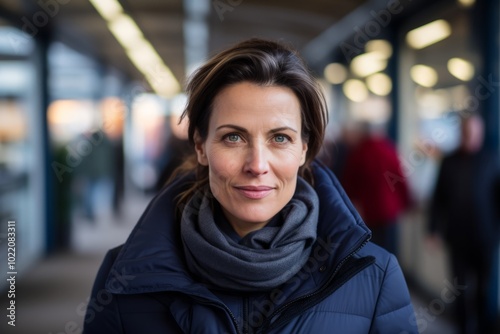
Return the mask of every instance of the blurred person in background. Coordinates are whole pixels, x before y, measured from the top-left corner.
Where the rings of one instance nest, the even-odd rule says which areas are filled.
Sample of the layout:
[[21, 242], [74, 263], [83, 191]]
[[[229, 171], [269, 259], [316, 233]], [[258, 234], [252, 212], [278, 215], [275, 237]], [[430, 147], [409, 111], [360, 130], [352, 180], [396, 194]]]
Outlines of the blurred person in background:
[[395, 257], [369, 241], [370, 232], [353, 207], [331, 171], [314, 159], [322, 144], [327, 118], [325, 101], [319, 86], [295, 51], [278, 43], [253, 38], [238, 44], [215, 56], [195, 72], [187, 87], [188, 103], [183, 116], [189, 119], [189, 139], [195, 149], [195, 155], [181, 167], [181, 173], [154, 198], [125, 244], [109, 252], [98, 273], [85, 319], [84, 333], [323, 333], [417, 333], [415, 317], [404, 278]]
[[[72, 173], [67, 173], [65, 172], [59, 177], [54, 178], [54, 201], [56, 204], [57, 209], [54, 216], [55, 235], [54, 240], [53, 250], [58, 251], [66, 251], [71, 248], [72, 218], [73, 201], [72, 190], [73, 180]], [[65, 145], [57, 142], [53, 142], [54, 159], [58, 162], [64, 162], [70, 153]]]
[[318, 157], [322, 162], [330, 168], [335, 175], [339, 178], [343, 175], [348, 154], [351, 148], [357, 144], [362, 137], [362, 131], [359, 130], [358, 124], [354, 122], [344, 124], [340, 129], [339, 133], [334, 140], [325, 143], [323, 148]]
[[171, 133], [167, 140], [166, 144], [159, 162], [159, 170], [160, 170], [158, 179], [156, 183], [156, 191], [160, 191], [166, 184], [169, 179], [174, 175], [174, 171], [190, 156], [194, 153], [194, 150], [188, 139], [188, 120], [184, 118], [181, 120], [179, 115], [170, 115], [170, 121]]
[[[76, 138], [71, 146], [74, 147], [71, 153], [78, 158], [80, 162], [75, 169], [75, 182], [77, 182], [77, 186], [81, 192], [83, 215], [86, 220], [91, 223], [95, 223], [98, 215], [112, 210], [112, 208], [114, 160], [112, 143], [107, 134], [100, 128], [85, 132]], [[86, 144], [85, 146], [87, 151], [85, 155], [80, 155], [75, 147], [85, 147], [80, 144]]]
[[431, 243], [435, 248], [438, 241], [437, 236], [442, 238], [449, 252], [452, 273], [459, 284], [467, 287], [463, 294], [459, 295], [455, 304], [457, 322], [460, 328], [460, 333], [499, 333], [493, 329], [494, 314], [488, 307], [488, 291], [491, 286], [492, 270], [498, 246], [500, 227], [500, 168], [498, 154], [483, 149], [484, 125], [479, 114], [461, 118], [461, 146], [442, 160], [430, 209], [429, 230], [432, 236]]
[[167, 144], [165, 148], [165, 152], [160, 159], [158, 169], [159, 167], [159, 175], [155, 187], [155, 191], [160, 191], [168, 182], [174, 174], [174, 172], [178, 166], [180, 166], [192, 153], [194, 151], [188, 140], [186, 140], [176, 137], [175, 135], [171, 135], [168, 139]]
[[[114, 163], [112, 175], [113, 181], [112, 205], [113, 213], [116, 219], [122, 217], [122, 205], [124, 200], [125, 184], [125, 155], [124, 151], [123, 138], [119, 137], [120, 138], [112, 138], [111, 143], [112, 147], [113, 161]], [[120, 222], [120, 218], [115, 220]]]
[[398, 254], [397, 244], [398, 240], [398, 219], [400, 215], [410, 205], [410, 197], [407, 180], [403, 173], [397, 151], [393, 143], [383, 134], [382, 130], [367, 122], [362, 122], [354, 129], [350, 129], [349, 151], [347, 155], [342, 174], [340, 178], [345, 191], [367, 225], [371, 229], [373, 234], [372, 241], [394, 254]]
[[[125, 158], [123, 138], [124, 124], [126, 111], [123, 101], [115, 97], [108, 97], [101, 102], [101, 116], [102, 122], [101, 126], [109, 142], [107, 151], [108, 157], [110, 178], [112, 182], [112, 210], [115, 218], [120, 218], [122, 211], [122, 204], [124, 199], [125, 185]], [[115, 219], [116, 222], [120, 222], [120, 219]]]

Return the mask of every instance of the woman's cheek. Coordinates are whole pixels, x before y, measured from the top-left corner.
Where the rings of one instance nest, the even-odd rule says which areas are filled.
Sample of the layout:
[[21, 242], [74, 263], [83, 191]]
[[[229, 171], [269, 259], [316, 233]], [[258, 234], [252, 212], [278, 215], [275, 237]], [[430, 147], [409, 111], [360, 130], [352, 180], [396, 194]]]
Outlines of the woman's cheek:
[[240, 155], [237, 149], [214, 149], [210, 157], [210, 166], [213, 170], [214, 174], [221, 178], [228, 178], [234, 175], [238, 169], [238, 167], [241, 163], [240, 162]]
[[216, 196], [220, 195], [221, 192], [225, 192], [226, 187], [230, 180], [234, 178], [235, 172], [235, 163], [229, 159], [221, 156], [216, 156], [209, 160], [210, 182], [212, 193]]
[[295, 149], [284, 149], [284, 150], [277, 152], [274, 156], [273, 162], [273, 166], [278, 166], [280, 170], [286, 174], [293, 174], [297, 173], [301, 163], [302, 157], [302, 152]]

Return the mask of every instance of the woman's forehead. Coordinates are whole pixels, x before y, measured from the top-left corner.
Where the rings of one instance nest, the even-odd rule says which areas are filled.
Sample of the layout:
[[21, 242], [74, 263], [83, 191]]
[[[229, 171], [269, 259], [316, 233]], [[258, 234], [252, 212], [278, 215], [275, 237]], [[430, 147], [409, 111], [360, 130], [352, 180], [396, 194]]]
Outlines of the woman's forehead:
[[236, 109], [246, 111], [257, 111], [262, 110], [268, 112], [272, 112], [281, 113], [292, 108], [292, 111], [300, 110], [300, 103], [292, 90], [287, 87], [277, 86], [261, 86], [247, 82], [243, 82], [225, 88], [214, 98], [214, 109]]
[[297, 127], [297, 123], [300, 124], [300, 104], [294, 93], [289, 88], [277, 86], [258, 86], [254, 84], [246, 83], [241, 83], [229, 87], [218, 94], [214, 102], [210, 123], [214, 126], [218, 127], [224, 123], [234, 123], [235, 125], [244, 126], [244, 124], [265, 126], [267, 128], [289, 126], [293, 126]]

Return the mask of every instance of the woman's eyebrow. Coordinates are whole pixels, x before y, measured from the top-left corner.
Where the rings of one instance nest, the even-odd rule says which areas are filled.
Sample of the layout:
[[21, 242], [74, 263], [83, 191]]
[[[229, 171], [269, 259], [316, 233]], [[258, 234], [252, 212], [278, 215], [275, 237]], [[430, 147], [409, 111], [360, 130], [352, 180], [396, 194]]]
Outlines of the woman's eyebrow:
[[298, 133], [299, 132], [295, 129], [291, 127], [285, 126], [283, 127], [281, 127], [273, 129], [268, 132], [273, 133], [275, 133], [284, 131], [288, 130], [292, 131], [296, 133]]
[[231, 124], [224, 124], [217, 127], [216, 130], [217, 131], [224, 128], [230, 128], [236, 130], [240, 132], [246, 133], [249, 131], [244, 128], [243, 127]]
[[[217, 131], [224, 128], [228, 128], [236, 130], [243, 133], [248, 133], [248, 130], [240, 126], [235, 125], [231, 124], [224, 124], [217, 127], [216, 130]], [[285, 126], [277, 128], [275, 128], [270, 130], [269, 132], [272, 133], [276, 133], [284, 131], [289, 130], [293, 132], [298, 133], [299, 132], [295, 129], [291, 127]]]

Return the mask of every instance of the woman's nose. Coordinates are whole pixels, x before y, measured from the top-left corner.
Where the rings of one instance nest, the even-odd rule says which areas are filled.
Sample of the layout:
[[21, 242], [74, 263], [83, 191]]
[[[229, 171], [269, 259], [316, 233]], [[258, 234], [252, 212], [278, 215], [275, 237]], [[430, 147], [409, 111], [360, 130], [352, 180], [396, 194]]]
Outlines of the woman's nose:
[[268, 156], [269, 153], [264, 144], [257, 144], [248, 148], [248, 152], [246, 157], [245, 166], [244, 165], [245, 172], [250, 173], [257, 176], [265, 174], [269, 171], [269, 167]]

